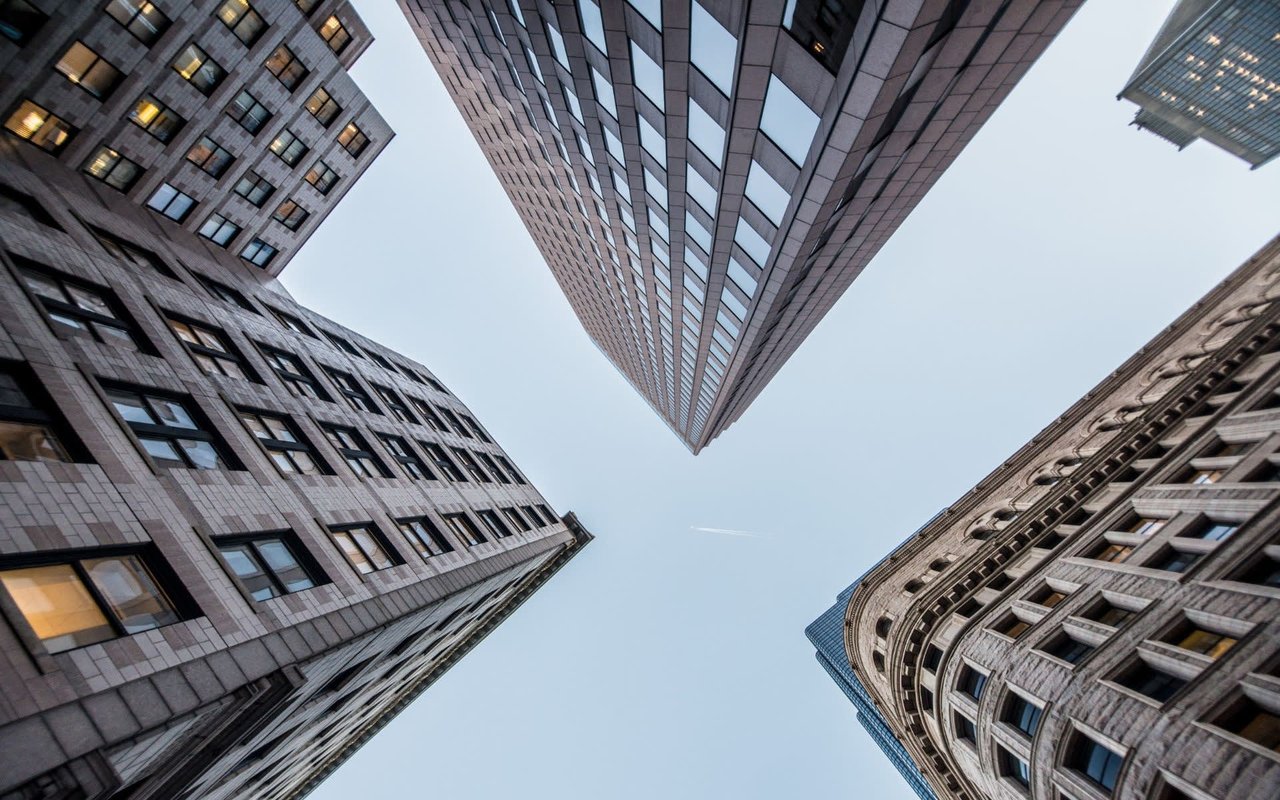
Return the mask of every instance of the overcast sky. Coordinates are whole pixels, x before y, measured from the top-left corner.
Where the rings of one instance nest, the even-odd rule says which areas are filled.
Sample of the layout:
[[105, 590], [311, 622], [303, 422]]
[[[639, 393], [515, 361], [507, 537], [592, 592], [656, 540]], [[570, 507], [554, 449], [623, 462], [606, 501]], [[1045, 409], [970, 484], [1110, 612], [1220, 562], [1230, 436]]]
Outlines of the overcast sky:
[[[695, 459], [589, 342], [394, 2], [356, 0], [377, 39], [353, 74], [399, 135], [285, 272], [284, 282], [301, 302], [429, 366], [467, 403], [560, 512], [575, 510], [598, 540], [312, 795], [317, 800], [404, 798], [652, 799], [909, 798], [908, 790], [854, 719], [853, 709], [815, 661], [802, 630], [853, 579], [942, 507], [957, 498], [1269, 239], [1280, 221], [1280, 163], [1257, 170], [1201, 142], [1183, 151], [1129, 126], [1134, 107], [1114, 100], [1172, 4], [1166, 0], [1091, 0], [741, 420]], [[751, 536], [706, 532], [699, 527], [751, 532]]]

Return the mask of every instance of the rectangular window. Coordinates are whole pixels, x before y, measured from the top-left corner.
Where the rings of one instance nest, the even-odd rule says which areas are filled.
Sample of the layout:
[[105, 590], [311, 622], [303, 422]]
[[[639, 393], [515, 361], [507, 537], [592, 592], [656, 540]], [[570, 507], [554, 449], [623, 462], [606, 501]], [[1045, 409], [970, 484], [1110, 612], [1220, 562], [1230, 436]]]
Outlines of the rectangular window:
[[1010, 724], [1031, 738], [1035, 736], [1043, 711], [1041, 708], [1015, 693], [1011, 693], [1002, 714], [1002, 720]]
[[80, 282], [74, 279], [24, 263], [19, 267], [19, 274], [25, 287], [38, 298], [48, 320], [56, 331], [64, 335], [90, 339], [124, 349], [150, 351], [141, 334], [110, 290]]
[[512, 535], [511, 531], [496, 512], [490, 509], [477, 510], [476, 513], [490, 533], [499, 539], [508, 537]]
[[57, 653], [179, 622], [183, 618], [156, 577], [152, 567], [158, 562], [142, 552], [120, 552], [98, 551], [76, 556], [60, 555], [42, 563], [0, 567], [0, 583], [32, 632], [50, 653]]
[[307, 68], [286, 45], [280, 44], [267, 59], [264, 65], [284, 86], [292, 92], [305, 79], [309, 72]]
[[455, 456], [474, 480], [483, 483], [491, 483], [493, 482], [489, 475], [483, 471], [470, 452], [461, 448], [453, 447], [452, 449]]
[[339, 177], [335, 171], [322, 161], [317, 161], [305, 174], [304, 179], [322, 195], [327, 195], [337, 182]]
[[344, 396], [351, 407], [358, 411], [364, 411], [381, 415], [382, 411], [375, 403], [356, 378], [351, 373], [324, 366], [325, 371], [339, 388], [340, 392]]
[[255, 207], [261, 208], [275, 190], [274, 186], [264, 178], [250, 169], [237, 182], [233, 189], [236, 194], [242, 197]]
[[507, 476], [492, 456], [486, 453], [478, 452], [475, 454], [487, 469], [500, 483], [507, 484], [512, 484], [512, 480]]
[[387, 449], [408, 475], [415, 480], [436, 480], [434, 476], [403, 437], [389, 434], [379, 433], [378, 435]]
[[241, 227], [220, 214], [213, 212], [205, 221], [198, 230], [199, 235], [203, 236], [221, 247], [226, 248], [241, 231]]
[[1280, 562], [1265, 553], [1250, 562], [1231, 576], [1230, 580], [1270, 587], [1280, 587]]
[[430, 459], [443, 474], [451, 480], [457, 482], [467, 482], [466, 476], [447, 454], [443, 447], [434, 443], [420, 442]]
[[1124, 761], [1124, 756], [1116, 753], [1077, 730], [1067, 753], [1065, 766], [1081, 773], [1108, 794], [1114, 790], [1117, 778]]
[[527, 516], [532, 522], [535, 529], [544, 527], [548, 524], [542, 517], [536, 508], [532, 506], [523, 506], [522, 509]]
[[1211, 659], [1215, 660], [1225, 654], [1239, 641], [1234, 637], [1206, 630], [1187, 620], [1177, 627], [1169, 634], [1164, 637], [1162, 641], [1190, 651], [1204, 655]]
[[48, 19], [49, 16], [26, 0], [8, 0], [0, 4], [0, 34], [21, 47], [30, 41]]
[[995, 624], [992, 629], [1001, 634], [1013, 639], [1018, 639], [1030, 628], [1030, 624], [1015, 615], [1011, 613], [1008, 614]]
[[1054, 608], [1066, 598], [1066, 594], [1056, 590], [1046, 584], [1032, 594], [1027, 598], [1028, 602], [1043, 606], [1047, 608]]
[[470, 432], [455, 413], [447, 407], [441, 406], [440, 411], [441, 415], [447, 420], [454, 432], [466, 438], [473, 438]]
[[239, 465], [229, 460], [226, 446], [214, 433], [211, 425], [198, 410], [190, 398], [147, 390], [116, 386], [104, 387], [107, 397], [122, 420], [126, 423], [146, 452], [157, 465], [164, 467], [203, 469], [238, 469]]
[[167, 264], [155, 253], [109, 231], [90, 225], [89, 230], [96, 240], [108, 254], [124, 262], [146, 269], [152, 270], [172, 280], [178, 280], [177, 276]]
[[956, 713], [954, 718], [955, 730], [957, 738], [968, 743], [972, 744], [976, 743], [976, 727], [972, 720], [963, 715]]
[[1214, 725], [1234, 735], [1259, 745], [1274, 752], [1280, 753], [1280, 715], [1262, 707], [1248, 697], [1240, 699], [1228, 713], [1215, 720]]
[[336, 16], [331, 15], [321, 26], [318, 31], [320, 35], [328, 44], [331, 50], [336, 54], [341, 53], [351, 41], [351, 35]]
[[424, 423], [433, 430], [439, 432], [449, 432], [444, 423], [431, 406], [425, 402], [415, 397], [411, 397], [410, 399], [421, 417]]
[[282, 350], [259, 344], [258, 346], [265, 359], [285, 385], [296, 396], [331, 402], [331, 398], [299, 358]]
[[142, 174], [143, 170], [137, 163], [125, 157], [115, 150], [104, 145], [89, 157], [82, 168], [85, 173], [122, 192], [127, 192]]
[[393, 416], [403, 422], [414, 424], [418, 424], [417, 420], [413, 415], [401, 397], [389, 388], [375, 384], [371, 384], [378, 395], [392, 412]]
[[1103, 541], [1089, 551], [1087, 557], [1106, 562], [1121, 563], [1127, 559], [1134, 549], [1132, 546], [1113, 543], [1108, 541]]
[[1170, 547], [1157, 554], [1146, 566], [1176, 573], [1183, 573], [1189, 570], [1202, 558], [1204, 554], [1183, 551]]
[[238, 307], [244, 310], [255, 314], [259, 313], [252, 305], [244, 295], [231, 287], [198, 273], [194, 275], [203, 287], [214, 297], [224, 302]]
[[1232, 523], [1218, 522], [1211, 520], [1205, 520], [1187, 532], [1178, 534], [1183, 537], [1200, 539], [1210, 541], [1223, 541], [1231, 537], [1238, 530], [1238, 526]]
[[63, 54], [53, 67], [71, 82], [99, 100], [106, 99], [120, 83], [123, 77], [122, 73], [93, 50], [80, 41], [76, 41]]
[[420, 517], [397, 520], [398, 527], [421, 557], [425, 559], [451, 552], [455, 549], [446, 537], [428, 517]]
[[1009, 778], [1020, 786], [1026, 788], [1030, 785], [1029, 764], [1002, 747], [997, 746], [997, 759], [1000, 775]]
[[1073, 665], [1081, 661], [1095, 649], [1092, 645], [1078, 640], [1065, 633], [1056, 637], [1041, 648], [1042, 651]]
[[168, 218], [179, 223], [185, 220], [197, 203], [193, 198], [167, 183], [163, 183], [147, 201], [147, 206]]
[[307, 153], [309, 149], [302, 140], [291, 131], [286, 129], [279, 133], [269, 146], [270, 151], [276, 155], [289, 166], [296, 166]]
[[1167, 701], [1188, 682], [1184, 679], [1165, 672], [1142, 660], [1138, 660], [1113, 679], [1118, 684], [1162, 703]]
[[381, 477], [386, 478], [392, 477], [388, 470], [372, 451], [362, 435], [353, 428], [325, 424], [323, 428], [331, 443], [339, 452], [357, 475], [367, 478]]
[[214, 178], [220, 177], [233, 162], [234, 158], [231, 153], [209, 137], [203, 135], [188, 151], [185, 157], [187, 161], [193, 164]]
[[468, 546], [476, 546], [488, 541], [465, 514], [445, 514], [443, 519], [457, 537]]
[[318, 338], [315, 334], [300, 318], [271, 306], [267, 306], [268, 310], [285, 329], [314, 339]]
[[341, 112], [342, 108], [324, 87], [318, 87], [305, 104], [305, 108], [319, 123], [323, 128], [328, 128]]
[[1149, 535], [1154, 533], [1164, 526], [1167, 520], [1156, 518], [1151, 518], [1140, 516], [1134, 516], [1129, 519], [1127, 525], [1119, 530], [1131, 533], [1142, 535]]
[[261, 36], [267, 27], [265, 20], [246, 0], [225, 0], [214, 13], [231, 31], [240, 42], [247, 46], [252, 46]]
[[350, 564], [362, 575], [392, 567], [403, 562], [371, 522], [354, 526], [330, 527], [330, 534]]
[[127, 118], [161, 142], [169, 142], [185, 124], [185, 120], [169, 107], [150, 94], [144, 94], [132, 107]]
[[320, 331], [330, 343], [340, 350], [354, 358], [359, 359], [363, 358], [361, 352], [345, 338], [325, 330]]
[[254, 599], [261, 601], [308, 589], [326, 581], [318, 566], [314, 564], [291, 531], [228, 537], [218, 537], [215, 541], [225, 561]]
[[255, 237], [239, 253], [240, 258], [260, 268], [266, 268], [274, 258], [278, 251], [275, 247]]
[[526, 532], [532, 530], [532, 526], [527, 521], [521, 513], [514, 507], [501, 508], [501, 510], [509, 522], [518, 530], [522, 532]]
[[351, 156], [356, 157], [365, 149], [369, 142], [368, 138], [358, 126], [353, 122], [347, 124], [338, 136], [338, 142]]
[[180, 52], [172, 63], [173, 68], [187, 81], [205, 96], [209, 96], [225, 78], [227, 73], [221, 66], [211, 59], [209, 55], [193, 42]]
[[986, 675], [966, 665], [961, 670], [957, 683], [957, 689], [975, 700], [980, 700], [987, 679]]
[[0, 362], [0, 460], [23, 461], [58, 461], [89, 460], [82, 456], [81, 449], [56, 411], [53, 403], [35, 379], [29, 368], [15, 364]]
[[256, 376], [248, 366], [239, 352], [229, 343], [225, 334], [211, 327], [188, 319], [171, 315], [166, 317], [166, 321], [175, 334], [183, 343], [195, 361], [206, 374], [220, 375], [257, 382]]
[[301, 227], [309, 216], [309, 212], [305, 209], [293, 198], [285, 199], [272, 214], [272, 219], [279, 223], [289, 230], [294, 231]]
[[1128, 609], [1119, 607], [1106, 600], [1102, 599], [1080, 616], [1084, 618], [1112, 628], [1118, 628], [1134, 617], [1134, 612]]
[[307, 440], [286, 417], [240, 408], [238, 413], [242, 421], [258, 442], [266, 451], [279, 470], [284, 473], [306, 475], [333, 474], [326, 464], [321, 460]]
[[250, 93], [246, 90], [240, 92], [226, 109], [227, 114], [236, 121], [250, 134], [256, 134], [272, 116], [271, 112]]
[[495, 458], [504, 468], [508, 475], [513, 479], [516, 484], [523, 485], [527, 485], [527, 482], [509, 459], [501, 455], [496, 455]]
[[104, 11], [130, 32], [136, 39], [149, 46], [155, 43], [170, 25], [170, 19], [149, 0], [109, 0]]
[[76, 128], [37, 104], [29, 100], [22, 100], [6, 121], [5, 129], [45, 151], [56, 155], [61, 152], [77, 132]]

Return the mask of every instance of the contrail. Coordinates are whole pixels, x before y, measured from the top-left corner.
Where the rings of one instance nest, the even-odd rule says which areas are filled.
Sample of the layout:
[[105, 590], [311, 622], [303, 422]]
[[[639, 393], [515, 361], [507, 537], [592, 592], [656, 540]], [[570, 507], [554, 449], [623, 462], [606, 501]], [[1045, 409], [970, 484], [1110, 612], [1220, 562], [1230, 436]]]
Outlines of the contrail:
[[731, 529], [691, 526], [690, 530], [701, 532], [705, 532], [733, 536], [751, 538], [767, 538], [764, 535], [752, 532]]

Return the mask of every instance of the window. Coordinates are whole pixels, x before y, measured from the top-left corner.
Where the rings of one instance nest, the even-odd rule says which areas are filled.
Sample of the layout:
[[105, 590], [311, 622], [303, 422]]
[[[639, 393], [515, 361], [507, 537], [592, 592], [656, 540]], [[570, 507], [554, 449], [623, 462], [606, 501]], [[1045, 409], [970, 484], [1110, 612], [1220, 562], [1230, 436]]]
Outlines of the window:
[[307, 110], [324, 128], [328, 128], [337, 116], [341, 113], [342, 109], [326, 89], [319, 86], [304, 105]]
[[66, 146], [77, 131], [73, 126], [30, 100], [23, 100], [5, 122], [5, 129], [36, 146], [52, 154], [57, 154]]
[[362, 350], [363, 354], [387, 371], [391, 372], [395, 372], [395, 367], [390, 361], [379, 354], [371, 350]]
[[305, 15], [309, 15], [314, 9], [317, 4], [318, 0], [294, 0], [295, 6]]
[[1083, 733], [1077, 731], [1067, 753], [1065, 764], [1069, 768], [1079, 771], [1109, 794], [1114, 790], [1117, 778], [1124, 761], [1123, 756], [1098, 743]]
[[467, 482], [466, 476], [456, 465], [441, 446], [432, 443], [420, 442], [422, 446], [432, 461], [445, 476], [456, 482]]
[[439, 529], [426, 517], [418, 517], [409, 519], [397, 520], [397, 525], [408, 540], [421, 557], [425, 559], [454, 551], [454, 547]]
[[494, 510], [488, 509], [483, 510], [478, 510], [476, 513], [489, 531], [497, 538], [505, 538], [512, 535], [511, 531]]
[[231, 153], [207, 136], [202, 136], [189, 150], [186, 155], [186, 160], [195, 165], [214, 178], [220, 177], [232, 163], [234, 159]]
[[1096, 603], [1081, 616], [1086, 619], [1114, 628], [1118, 628], [1134, 617], [1134, 612], [1128, 609], [1117, 606], [1104, 599]]
[[328, 331], [322, 330], [324, 337], [333, 345], [340, 350], [356, 359], [363, 358], [361, 352], [351, 344], [348, 340], [343, 337]]
[[441, 406], [440, 411], [441, 415], [448, 421], [454, 432], [466, 438], [473, 438], [470, 432], [455, 413], [447, 407]]
[[371, 523], [366, 523], [361, 525], [330, 528], [330, 534], [350, 564], [362, 575], [392, 567], [403, 562], [394, 555], [395, 552]]
[[229, 462], [224, 445], [215, 437], [209, 424], [187, 398], [121, 387], [107, 387], [106, 394], [118, 414], [130, 428], [146, 452], [158, 466], [199, 469], [233, 469], [240, 465]]
[[170, 108], [150, 94], [144, 94], [131, 109], [127, 118], [161, 142], [168, 142], [185, 125], [185, 120]]
[[1025, 621], [1013, 614], [1008, 614], [994, 625], [992, 629], [1001, 634], [1013, 639], [1018, 639], [1031, 627], [1030, 623]]
[[179, 622], [181, 616], [155, 576], [149, 555], [142, 552], [121, 552], [97, 551], [75, 556], [62, 555], [29, 565], [0, 567], [0, 581], [17, 611], [48, 652], [57, 653]]
[[169, 18], [155, 7], [149, 0], [110, 0], [105, 9], [106, 13], [127, 29], [137, 39], [148, 46], [156, 42], [171, 24]]
[[932, 714], [935, 706], [934, 696], [933, 692], [926, 688], [921, 687], [919, 695], [921, 708], [928, 713]]
[[936, 672], [937, 668], [940, 663], [943, 651], [935, 645], [929, 643], [926, 647], [922, 664], [923, 668], [927, 671], [932, 672]]
[[266, 201], [275, 190], [274, 186], [264, 178], [250, 169], [237, 182], [234, 188], [235, 193], [241, 196], [254, 206], [260, 208], [264, 205]]
[[532, 526], [527, 521], [521, 513], [514, 506], [501, 509], [506, 518], [514, 525], [516, 529], [522, 532], [526, 532], [532, 530]]
[[353, 122], [347, 124], [338, 136], [338, 142], [351, 156], [356, 157], [364, 150], [369, 141], [367, 137], [359, 127]]
[[1140, 535], [1149, 535], [1154, 533], [1164, 526], [1167, 520], [1156, 518], [1151, 518], [1140, 516], [1136, 516], [1131, 518], [1128, 524], [1122, 529], [1123, 531]]
[[504, 472], [493, 457], [486, 453], [478, 452], [475, 454], [492, 475], [501, 483], [510, 485], [512, 482]]
[[350, 373], [325, 366], [325, 370], [333, 381], [338, 385], [340, 391], [346, 398], [350, 406], [357, 411], [365, 411], [377, 414], [382, 414], [380, 409], [354, 376]]
[[208, 326], [184, 319], [171, 316], [165, 319], [172, 330], [184, 344], [195, 361], [206, 374], [223, 375], [244, 380], [256, 380], [241, 356], [226, 340], [225, 335]]
[[1048, 608], [1054, 608], [1066, 598], [1066, 594], [1056, 590], [1050, 586], [1046, 585], [1040, 588], [1026, 599], [1030, 602]]
[[220, 214], [214, 213], [209, 216], [201, 226], [197, 233], [222, 247], [226, 248], [241, 230], [240, 226], [227, 219]]
[[1214, 722], [1216, 726], [1234, 735], [1259, 745], [1269, 750], [1280, 753], [1280, 716], [1260, 706], [1250, 698], [1241, 698], [1230, 711]]
[[267, 28], [267, 24], [260, 14], [245, 0], [226, 0], [215, 10], [215, 15], [228, 27], [238, 40], [247, 46], [252, 46]]
[[486, 443], [492, 443], [492, 439], [485, 433], [483, 429], [475, 419], [465, 414], [458, 415], [464, 422], [477, 439]]
[[1237, 638], [1202, 629], [1188, 620], [1184, 622], [1167, 635], [1162, 641], [1190, 651], [1204, 655], [1211, 659], [1215, 660], [1230, 650], [1237, 642]]
[[242, 249], [239, 255], [244, 260], [258, 267], [266, 268], [277, 253], [277, 249], [258, 238], [254, 238]]
[[1269, 587], [1280, 587], [1280, 562], [1265, 554], [1247, 564], [1230, 578], [1231, 580]]
[[486, 538], [464, 514], [445, 514], [443, 518], [452, 531], [465, 543], [469, 546], [474, 546], [487, 542]]
[[509, 476], [514, 480], [516, 484], [523, 485], [527, 485], [527, 481], [507, 458], [501, 455], [494, 456], [502, 465]]
[[393, 457], [414, 480], [435, 480], [435, 476], [430, 472], [420, 458], [415, 454], [406, 440], [399, 436], [379, 433], [379, 437]]
[[1224, 474], [1226, 470], [1216, 469], [1207, 470], [1194, 468], [1187, 471], [1174, 482], [1195, 485], [1206, 485], [1216, 483]]
[[339, 19], [335, 16], [330, 16], [321, 26], [318, 31], [320, 35], [328, 44], [333, 53], [341, 53], [351, 41], [351, 36]]
[[402, 399], [392, 389], [375, 384], [371, 384], [378, 395], [392, 412], [393, 416], [403, 422], [414, 424], [418, 422]]
[[1166, 548], [1152, 559], [1147, 565], [1152, 568], [1178, 573], [1185, 573], [1202, 558], [1204, 554], [1181, 551], [1173, 548]]
[[280, 44], [267, 59], [264, 65], [286, 88], [292, 91], [305, 79], [309, 72], [307, 68], [286, 45]]
[[210, 58], [208, 54], [192, 42], [171, 62], [174, 69], [203, 95], [209, 96], [225, 78], [227, 73], [222, 67]]
[[1067, 634], [1061, 634], [1039, 649], [1046, 653], [1073, 665], [1078, 663], [1095, 649], [1092, 645], [1080, 641]]
[[308, 589], [324, 582], [321, 571], [309, 558], [299, 558], [299, 554], [305, 552], [290, 531], [230, 537], [219, 537], [215, 541], [223, 558], [253, 598], [260, 601]]
[[306, 154], [309, 149], [302, 140], [297, 137], [292, 131], [285, 129], [269, 144], [269, 150], [290, 166], [296, 166]]
[[256, 411], [241, 409], [238, 413], [242, 421], [265, 450], [281, 472], [306, 475], [332, 474], [331, 470], [318, 456], [310, 444], [287, 418]]
[[322, 195], [327, 195], [337, 182], [339, 175], [322, 161], [317, 161], [305, 174], [304, 179]]
[[1012, 780], [1019, 785], [1025, 788], [1030, 786], [1029, 765], [1024, 761], [1003, 747], [996, 745], [999, 774]]
[[1005, 706], [1001, 719], [1021, 731], [1029, 737], [1034, 737], [1039, 725], [1043, 711], [1040, 707], [1032, 703], [1016, 693], [1010, 693], [1009, 698]]
[[411, 401], [424, 421], [426, 425], [435, 431], [445, 433], [449, 432], [447, 427], [441, 418], [429, 404], [415, 397], [410, 397]]
[[464, 449], [456, 447], [452, 449], [455, 456], [474, 480], [483, 483], [493, 483], [492, 479], [483, 471], [470, 452]]
[[48, 16], [26, 0], [6, 0], [0, 3], [0, 35], [21, 46], [26, 44], [42, 27]]
[[81, 41], [75, 41], [55, 64], [54, 68], [71, 82], [100, 100], [107, 98], [119, 84], [123, 77], [122, 73]]
[[1205, 520], [1187, 532], [1178, 535], [1185, 537], [1196, 538], [1211, 541], [1222, 541], [1232, 536], [1238, 529], [1237, 524], [1218, 522], [1211, 520]]
[[273, 307], [267, 306], [268, 310], [284, 328], [291, 331], [314, 339], [317, 338], [315, 334], [300, 318]]
[[19, 270], [22, 282], [39, 300], [48, 319], [56, 331], [69, 336], [92, 339], [98, 342], [130, 350], [148, 349], [132, 321], [128, 318], [117, 300], [109, 290], [64, 277], [59, 274], [22, 265]]
[[290, 230], [296, 231], [308, 218], [309, 212], [290, 197], [280, 204], [272, 216], [274, 220]]
[[239, 93], [226, 110], [227, 114], [236, 121], [250, 134], [256, 134], [272, 116], [271, 112], [250, 93], [246, 90]]
[[954, 719], [955, 729], [957, 737], [962, 741], [970, 742], [971, 744], [976, 743], [976, 727], [973, 721], [963, 715], [956, 713]]
[[167, 183], [163, 183], [153, 194], [147, 202], [147, 206], [176, 222], [183, 222], [196, 204], [194, 199]]
[[961, 669], [957, 683], [957, 687], [960, 691], [976, 700], [980, 699], [988, 676], [967, 665]]
[[1103, 541], [1088, 552], [1087, 557], [1102, 561], [1116, 563], [1125, 562], [1134, 549], [1132, 546], [1118, 544], [1107, 541]]
[[795, 164], [803, 165], [820, 121], [819, 116], [799, 97], [775, 75], [771, 75], [762, 113], [760, 128]]
[[83, 171], [93, 177], [122, 192], [127, 192], [134, 184], [143, 171], [137, 163], [123, 156], [118, 151], [103, 145], [84, 164]]
[[532, 506], [523, 506], [522, 508], [525, 513], [533, 523], [534, 528], [540, 528], [552, 523], [544, 519], [536, 508]]
[[52, 461], [69, 462], [74, 460], [71, 445], [75, 445], [76, 456], [80, 448], [66, 432], [66, 425], [49, 410], [55, 406], [25, 366], [0, 362], [0, 460], [23, 461]]
[[385, 466], [371, 450], [362, 435], [352, 428], [332, 425], [322, 426], [331, 442], [344, 458], [350, 467], [357, 475], [368, 478], [380, 477], [387, 478], [392, 477]]
[[231, 287], [200, 274], [195, 274], [196, 278], [212, 296], [226, 303], [237, 306], [242, 309], [257, 314], [256, 310], [244, 295]]
[[296, 356], [277, 349], [260, 344], [259, 347], [264, 357], [284, 384], [295, 395], [307, 398], [331, 401], [329, 396], [310, 372]]
[[1113, 679], [1120, 685], [1158, 701], [1163, 704], [1179, 691], [1188, 682], [1182, 678], [1169, 674], [1143, 660], [1138, 660]]

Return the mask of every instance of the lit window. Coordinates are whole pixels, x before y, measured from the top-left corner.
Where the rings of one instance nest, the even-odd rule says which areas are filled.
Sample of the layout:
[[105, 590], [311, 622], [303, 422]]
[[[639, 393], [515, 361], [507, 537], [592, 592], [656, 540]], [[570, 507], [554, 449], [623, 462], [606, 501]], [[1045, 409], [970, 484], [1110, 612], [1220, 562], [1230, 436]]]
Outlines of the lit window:
[[236, 121], [247, 131], [252, 134], [256, 134], [272, 116], [271, 112], [252, 95], [247, 91], [241, 91], [226, 109], [227, 114]]
[[192, 42], [178, 55], [172, 63], [173, 68], [186, 80], [205, 96], [210, 95], [225, 78], [227, 73], [222, 67], [210, 58], [208, 54]]
[[240, 226], [232, 222], [220, 214], [214, 213], [207, 218], [198, 231], [199, 234], [222, 247], [226, 248], [241, 230]]
[[297, 553], [303, 550], [288, 532], [231, 537], [220, 537], [215, 540], [223, 558], [253, 598], [260, 601], [312, 588], [320, 582], [318, 568], [299, 559]]
[[997, 623], [992, 629], [997, 632], [1010, 638], [1017, 639], [1030, 628], [1030, 623], [1027, 622], [1014, 615], [1009, 614]]
[[245, 173], [237, 182], [233, 189], [234, 192], [256, 207], [262, 207], [266, 201], [274, 191], [275, 187], [258, 173], [251, 170]]
[[272, 74], [288, 89], [293, 92], [309, 73], [308, 69], [285, 44], [281, 44], [272, 53], [263, 64], [267, 70]]
[[0, 581], [13, 605], [48, 652], [56, 653], [177, 623], [181, 617], [140, 554], [104, 554], [70, 559], [63, 557], [56, 562], [27, 566], [0, 568]]
[[195, 200], [166, 182], [154, 192], [147, 202], [148, 207], [177, 222], [183, 222], [196, 204]]
[[284, 128], [269, 145], [270, 151], [276, 155], [289, 166], [296, 166], [309, 150], [305, 143], [290, 130]]
[[325, 88], [321, 87], [316, 89], [310, 98], [305, 102], [305, 107], [323, 127], [328, 128], [341, 112], [341, 107]]
[[128, 425], [148, 455], [160, 466], [199, 469], [225, 469], [234, 468], [227, 460], [224, 448], [210, 431], [209, 425], [194, 411], [190, 401], [169, 395], [152, 394], [125, 388], [106, 388], [106, 394], [118, 414]]
[[1280, 715], [1262, 707], [1249, 698], [1241, 698], [1229, 712], [1213, 722], [1218, 727], [1234, 735], [1259, 745], [1274, 752], [1280, 753]]
[[1239, 641], [1231, 636], [1210, 631], [1200, 628], [1190, 621], [1186, 621], [1161, 640], [1186, 650], [1204, 655], [1211, 659], [1215, 660], [1225, 654]]
[[263, 268], [269, 265], [277, 252], [276, 248], [264, 242], [260, 239], [255, 238], [248, 243], [239, 254], [241, 258], [254, 265]]
[[47, 318], [56, 330], [68, 336], [92, 339], [102, 343], [129, 350], [141, 350], [140, 336], [114, 296], [109, 290], [67, 278], [52, 272], [24, 267], [19, 270], [22, 283], [39, 299]]
[[105, 9], [106, 13], [127, 29], [137, 39], [147, 45], [153, 44], [168, 28], [170, 24], [169, 18], [155, 7], [149, 0], [110, 0]]
[[187, 320], [177, 319], [170, 317], [166, 321], [175, 334], [184, 344], [195, 361], [205, 373], [213, 375], [222, 375], [243, 380], [252, 380], [251, 374], [242, 357], [226, 340], [225, 335], [208, 326]]
[[267, 27], [265, 20], [246, 0], [225, 0], [214, 13], [232, 32], [235, 37], [246, 46], [252, 46], [260, 37]]
[[310, 168], [303, 178], [321, 194], [325, 195], [331, 190], [338, 180], [338, 174], [321, 160]]
[[328, 44], [333, 53], [341, 53], [351, 41], [351, 35], [336, 16], [331, 16], [319, 27], [319, 34]]
[[1125, 562], [1134, 548], [1128, 545], [1124, 545], [1103, 541], [1088, 553], [1087, 557], [1102, 561], [1117, 563]]
[[350, 564], [361, 574], [365, 574], [393, 567], [402, 562], [392, 555], [395, 551], [385, 541], [374, 525], [368, 523], [360, 525], [330, 528], [330, 534]]
[[82, 171], [120, 191], [127, 191], [131, 188], [143, 171], [137, 163], [123, 156], [115, 150], [104, 145], [100, 147], [85, 163]]
[[74, 461], [59, 432], [65, 428], [60, 419], [44, 409], [53, 407], [47, 396], [29, 376], [27, 369], [0, 364], [0, 460], [23, 461], [52, 461], [69, 462]]
[[220, 177], [233, 162], [234, 158], [231, 153], [207, 136], [202, 136], [189, 150], [185, 157], [187, 161], [195, 165], [214, 178]]
[[128, 119], [162, 142], [167, 142], [185, 125], [185, 120], [170, 108], [151, 95], [147, 94], [142, 96], [129, 112]]
[[282, 202], [273, 214], [272, 218], [290, 230], [297, 230], [308, 218], [309, 212], [291, 198]]
[[369, 142], [368, 138], [358, 126], [353, 122], [347, 124], [338, 136], [338, 143], [353, 157], [359, 156]]
[[55, 64], [55, 69], [70, 81], [98, 99], [106, 99], [123, 78], [122, 73], [98, 54], [80, 41], [75, 41]]
[[23, 100], [5, 122], [5, 129], [49, 153], [57, 154], [64, 148], [77, 131], [73, 126], [30, 100]]

